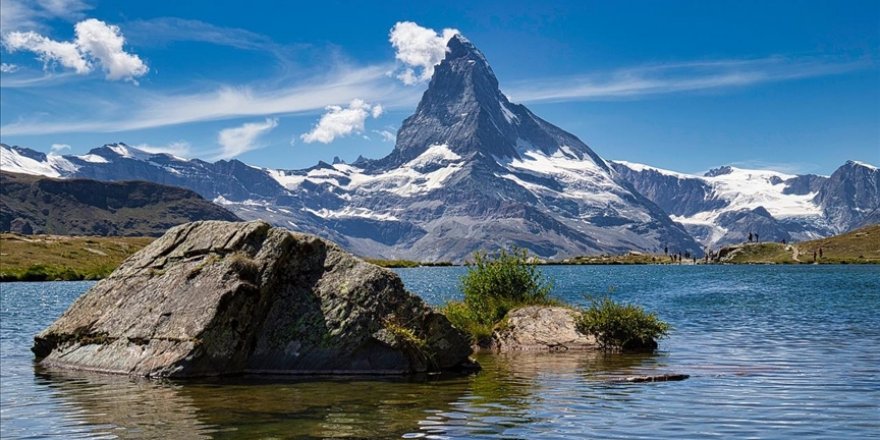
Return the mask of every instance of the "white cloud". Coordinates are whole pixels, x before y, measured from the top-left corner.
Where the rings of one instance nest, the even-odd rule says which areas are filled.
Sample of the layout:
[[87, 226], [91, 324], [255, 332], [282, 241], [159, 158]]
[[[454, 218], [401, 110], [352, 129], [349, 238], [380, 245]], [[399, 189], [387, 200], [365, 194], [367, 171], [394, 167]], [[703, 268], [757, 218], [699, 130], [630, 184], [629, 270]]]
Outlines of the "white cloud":
[[167, 154], [179, 157], [186, 158], [191, 156], [191, 145], [185, 141], [176, 141], [163, 146], [156, 146], [148, 144], [143, 144], [135, 145], [134, 148], [152, 154]]
[[396, 51], [395, 57], [406, 66], [397, 76], [404, 84], [411, 85], [428, 80], [432, 77], [435, 66], [441, 62], [445, 56], [448, 40], [460, 32], [450, 28], [445, 29], [439, 34], [432, 29], [423, 27], [413, 22], [404, 21], [396, 23], [390, 31], [389, 40]]
[[379, 135], [383, 141], [388, 142], [394, 142], [396, 139], [396, 135], [392, 132], [388, 130], [373, 130], [373, 132]]
[[50, 148], [53, 153], [57, 153], [62, 151], [64, 150], [68, 150], [72, 147], [70, 145], [66, 144], [54, 143], [56, 144], [52, 144]]
[[96, 19], [88, 19], [75, 24], [75, 41], [56, 41], [32, 31], [23, 32], [15, 31], [3, 35], [3, 45], [10, 53], [18, 51], [28, 51], [36, 53], [46, 68], [56, 64], [73, 69], [79, 74], [86, 74], [92, 71], [95, 64], [100, 65], [106, 74], [107, 80], [125, 80], [134, 81], [134, 79], [147, 73], [149, 69], [145, 63], [136, 55], [125, 52], [124, 47], [125, 40], [118, 26], [108, 24]]
[[0, 63], [0, 73], [11, 73], [15, 72], [20, 69], [18, 65], [8, 63]]
[[79, 74], [85, 74], [92, 71], [92, 65], [83, 55], [75, 43], [55, 41], [32, 31], [24, 32], [13, 31], [3, 36], [3, 46], [11, 53], [18, 51], [27, 51], [34, 52], [47, 68], [57, 63], [64, 67], [73, 69]]
[[215, 157], [218, 159], [228, 159], [261, 147], [256, 142], [259, 137], [275, 128], [278, 124], [277, 118], [267, 118], [264, 122], [250, 123], [246, 123], [238, 127], [224, 129], [219, 132], [218, 137], [218, 142], [222, 148], [221, 152]]
[[311, 131], [301, 135], [302, 139], [307, 143], [319, 142], [327, 144], [339, 137], [345, 137], [353, 133], [363, 133], [366, 119], [370, 116], [377, 118], [384, 112], [381, 105], [372, 106], [361, 99], [353, 99], [347, 108], [336, 105], [326, 106], [326, 112]]
[[118, 26], [109, 25], [102, 21], [95, 19], [89, 19], [77, 23], [75, 27], [76, 39], [75, 43], [81, 51], [98, 61], [104, 69], [108, 80], [132, 80], [147, 73], [149, 69], [143, 61], [136, 55], [125, 52], [124, 47], [125, 40]]
[[649, 96], [678, 93], [726, 89], [757, 85], [765, 83], [841, 74], [865, 67], [865, 61], [843, 62], [820, 58], [799, 58], [769, 57], [760, 59], [704, 61], [660, 64], [621, 69], [587, 75], [540, 79], [513, 83], [508, 94], [511, 99], [522, 102], [546, 102], [600, 100], [611, 99], [634, 99]]

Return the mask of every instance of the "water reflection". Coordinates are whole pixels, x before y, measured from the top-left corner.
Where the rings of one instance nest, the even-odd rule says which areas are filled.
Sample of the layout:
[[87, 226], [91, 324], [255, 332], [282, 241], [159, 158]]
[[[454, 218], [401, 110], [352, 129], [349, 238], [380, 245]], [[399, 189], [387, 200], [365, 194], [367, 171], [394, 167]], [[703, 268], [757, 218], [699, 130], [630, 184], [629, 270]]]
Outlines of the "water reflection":
[[[519, 352], [504, 354], [483, 354], [476, 357], [483, 367], [482, 371], [471, 378], [468, 394], [452, 404], [452, 410], [431, 415], [420, 423], [422, 432], [432, 435], [444, 435], [451, 438], [535, 438], [542, 430], [535, 427], [554, 425], [561, 418], [570, 417], [571, 408], [592, 397], [599, 399], [626, 399], [630, 393], [638, 393], [638, 387], [622, 387], [618, 384], [612, 384], [611, 380], [632, 374], [656, 374], [658, 355], [650, 354], [628, 355], [578, 352], [554, 353]], [[612, 386], [618, 390], [608, 392]]]
[[65, 408], [71, 425], [90, 424], [93, 436], [109, 435], [125, 439], [164, 438], [345, 438], [349, 437], [396, 438], [415, 429], [428, 412], [443, 411], [467, 392], [468, 378], [421, 381], [346, 379], [301, 381], [286, 379], [244, 379], [191, 383], [159, 382], [77, 372], [38, 370], [37, 380], [50, 387]]
[[[360, 378], [336, 379], [246, 378], [188, 382], [152, 381], [125, 377], [35, 368], [35, 385], [49, 388], [66, 414], [68, 427], [87, 425], [90, 437], [108, 436], [125, 439], [200, 438], [238, 439], [247, 438], [390, 438], [429, 436], [476, 437], [515, 436], [516, 431], [558, 416], [558, 409], [542, 409], [543, 402], [561, 392], [584, 393], [584, 383], [605, 387], [609, 378], [642, 372], [653, 367], [655, 355], [606, 355], [591, 353], [567, 353], [537, 354], [522, 353], [503, 355], [480, 355], [483, 371], [466, 377], [392, 379]], [[602, 392], [604, 400], [616, 393]]]

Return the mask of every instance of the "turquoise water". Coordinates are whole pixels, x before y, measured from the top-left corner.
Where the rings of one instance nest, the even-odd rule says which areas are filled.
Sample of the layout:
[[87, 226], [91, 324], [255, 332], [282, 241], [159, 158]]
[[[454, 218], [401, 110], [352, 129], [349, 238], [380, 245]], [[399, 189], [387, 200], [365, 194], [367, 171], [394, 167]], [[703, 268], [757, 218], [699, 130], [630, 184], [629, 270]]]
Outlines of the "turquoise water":
[[[1, 284], [0, 302], [0, 438], [30, 438], [524, 438], [880, 438], [880, 266], [557, 266], [544, 269], [555, 281], [555, 295], [569, 302], [584, 303], [586, 294], [608, 294], [620, 300], [642, 304], [675, 327], [655, 355], [560, 355], [480, 356], [484, 370], [473, 376], [443, 379], [367, 381], [355, 378], [330, 380], [243, 379], [193, 383], [144, 381], [120, 377], [35, 370], [29, 350], [32, 336], [55, 319], [91, 283], [75, 282]], [[407, 287], [435, 305], [456, 297], [460, 268], [399, 269]], [[687, 381], [649, 384], [614, 384], [608, 380], [627, 374], [690, 373]]]

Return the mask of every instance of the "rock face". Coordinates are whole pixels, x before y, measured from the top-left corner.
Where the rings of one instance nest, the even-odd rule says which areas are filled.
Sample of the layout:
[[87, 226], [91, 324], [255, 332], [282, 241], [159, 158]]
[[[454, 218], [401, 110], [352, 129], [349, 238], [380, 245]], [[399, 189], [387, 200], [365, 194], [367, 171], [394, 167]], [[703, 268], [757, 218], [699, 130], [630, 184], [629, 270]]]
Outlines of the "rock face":
[[312, 236], [298, 234], [260, 222], [239, 223], [208, 221], [179, 225], [124, 262], [118, 269], [77, 300], [56, 322], [35, 337], [34, 351], [41, 366], [55, 367], [154, 377], [184, 377], [241, 374], [400, 374], [453, 369], [469, 363], [470, 348], [468, 338], [404, 288], [396, 274], [353, 257], [334, 244]]
[[503, 352], [522, 351], [557, 351], [580, 350], [596, 351], [601, 349], [593, 337], [581, 334], [576, 330], [575, 319], [576, 312], [570, 309], [562, 307], [530, 306], [511, 311], [507, 317], [507, 325], [502, 329], [495, 332], [489, 349], [493, 351]]

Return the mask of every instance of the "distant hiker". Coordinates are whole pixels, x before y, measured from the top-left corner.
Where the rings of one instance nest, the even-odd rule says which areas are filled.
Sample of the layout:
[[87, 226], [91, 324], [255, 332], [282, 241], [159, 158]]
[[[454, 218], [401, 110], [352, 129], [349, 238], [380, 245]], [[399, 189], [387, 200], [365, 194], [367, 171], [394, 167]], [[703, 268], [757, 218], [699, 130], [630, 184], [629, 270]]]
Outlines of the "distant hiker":
[[823, 256], [823, 250], [821, 246], [818, 251], [819, 258], [821, 259]]
[[755, 242], [759, 242], [759, 236], [756, 232], [755, 235]]
[[664, 249], [664, 254], [667, 255], [668, 255], [668, 246], [665, 246]]
[[750, 232], [748, 236], [748, 242], [752, 242], [753, 238], [753, 234]]
[[813, 261], [816, 262], [817, 258], [817, 253], [814, 249], [813, 256]]
[[784, 245], [788, 244], [786, 243], [786, 239], [783, 238], [781, 242], [782, 242], [783, 246]]

